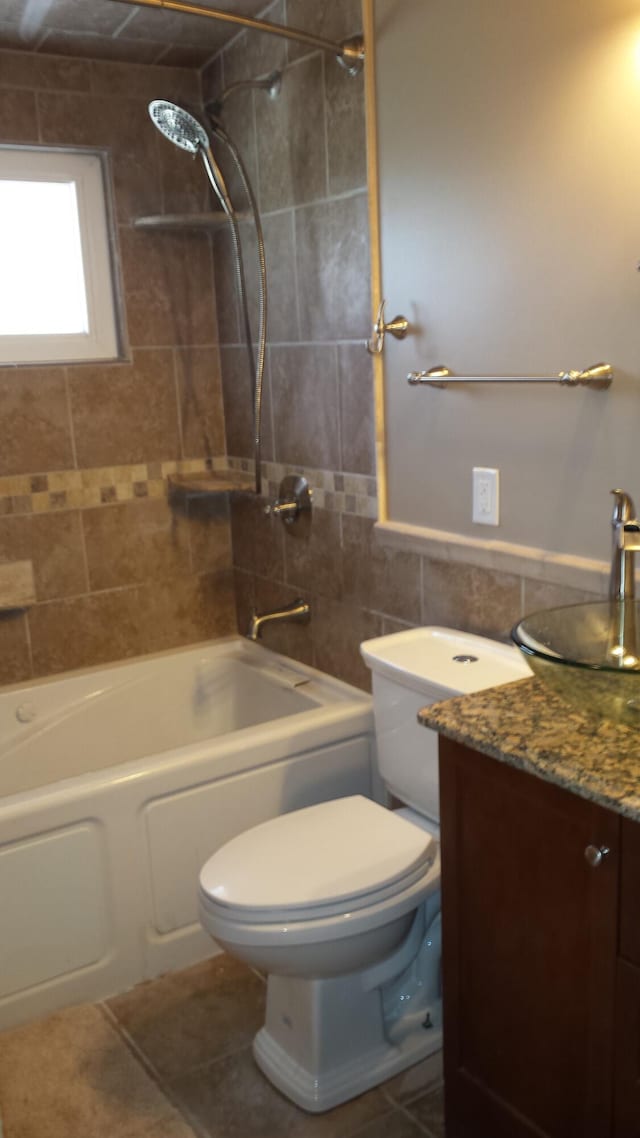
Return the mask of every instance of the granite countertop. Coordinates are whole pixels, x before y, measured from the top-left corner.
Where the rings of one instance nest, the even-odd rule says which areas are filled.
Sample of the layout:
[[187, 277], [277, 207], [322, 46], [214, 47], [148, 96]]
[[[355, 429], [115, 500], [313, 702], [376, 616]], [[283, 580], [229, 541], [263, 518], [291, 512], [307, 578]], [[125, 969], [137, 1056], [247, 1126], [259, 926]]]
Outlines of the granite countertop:
[[516, 682], [440, 702], [422, 709], [418, 717], [421, 723], [458, 742], [570, 790], [580, 796], [640, 822], [640, 732], [604, 719], [589, 719], [564, 702], [538, 679], [525, 679]]

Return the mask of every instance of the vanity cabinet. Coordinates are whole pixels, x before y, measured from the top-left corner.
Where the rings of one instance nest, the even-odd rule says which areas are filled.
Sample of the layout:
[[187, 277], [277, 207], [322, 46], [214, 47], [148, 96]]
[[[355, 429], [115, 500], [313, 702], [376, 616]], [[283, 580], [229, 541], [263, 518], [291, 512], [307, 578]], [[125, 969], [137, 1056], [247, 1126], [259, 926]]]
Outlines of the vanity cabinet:
[[442, 737], [440, 747], [443, 910], [443, 962], [446, 1118], [447, 1138], [640, 1138], [640, 826], [552, 784]]
[[620, 921], [620, 957], [617, 964], [616, 989], [614, 1116], [614, 1138], [640, 1138], [640, 825], [623, 818], [621, 826]]

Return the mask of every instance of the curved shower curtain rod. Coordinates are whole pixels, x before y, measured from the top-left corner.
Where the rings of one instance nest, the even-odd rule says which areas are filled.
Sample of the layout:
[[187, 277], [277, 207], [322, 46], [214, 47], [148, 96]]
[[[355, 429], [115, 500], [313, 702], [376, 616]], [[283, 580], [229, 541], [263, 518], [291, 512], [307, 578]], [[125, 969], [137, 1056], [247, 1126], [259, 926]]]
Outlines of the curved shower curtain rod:
[[355, 75], [361, 70], [365, 56], [364, 39], [360, 36], [354, 36], [337, 43], [301, 30], [251, 17], [234, 14], [230, 12], [190, 3], [185, 0], [119, 0], [119, 2], [171, 10], [194, 15], [217, 19], [266, 33], [294, 40], [332, 53], [351, 75]]

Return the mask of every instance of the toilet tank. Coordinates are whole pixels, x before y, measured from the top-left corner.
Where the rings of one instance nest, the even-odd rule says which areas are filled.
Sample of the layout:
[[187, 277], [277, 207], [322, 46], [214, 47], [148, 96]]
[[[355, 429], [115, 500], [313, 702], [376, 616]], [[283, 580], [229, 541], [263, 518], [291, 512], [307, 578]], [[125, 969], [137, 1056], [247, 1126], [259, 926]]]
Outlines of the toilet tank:
[[380, 776], [389, 792], [421, 814], [434, 821], [439, 821], [437, 733], [418, 724], [417, 715], [422, 707], [453, 696], [477, 691], [530, 676], [531, 671], [517, 648], [475, 635], [440, 627], [421, 627], [365, 641], [361, 645], [362, 656], [372, 672], [377, 758]]

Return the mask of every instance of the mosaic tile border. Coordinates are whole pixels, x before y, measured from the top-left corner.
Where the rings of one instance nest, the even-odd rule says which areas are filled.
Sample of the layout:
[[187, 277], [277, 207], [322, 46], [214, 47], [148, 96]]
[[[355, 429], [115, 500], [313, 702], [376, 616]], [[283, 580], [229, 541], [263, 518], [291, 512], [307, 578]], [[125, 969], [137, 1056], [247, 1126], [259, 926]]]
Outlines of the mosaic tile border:
[[[378, 513], [377, 488], [376, 478], [369, 476], [316, 469], [298, 465], [263, 462], [262, 466], [263, 480], [263, 498], [275, 499], [278, 495], [280, 482], [287, 474], [299, 474], [306, 478], [313, 492], [313, 504], [318, 508], [342, 514], [350, 514], [377, 519]], [[254, 470], [254, 461], [230, 456], [227, 463], [230, 469], [250, 473]]]
[[[229, 470], [253, 474], [254, 464], [250, 459], [222, 456], [213, 458], [164, 461], [119, 466], [0, 477], [0, 517], [46, 513], [64, 510], [95, 508], [142, 498], [167, 498], [167, 476], [174, 474], [196, 474]], [[302, 474], [313, 490], [313, 502], [319, 509], [377, 519], [376, 479], [368, 476], [319, 470], [305, 467], [264, 462], [262, 466], [263, 478], [263, 497], [273, 499], [277, 497], [281, 480], [287, 474]]]

